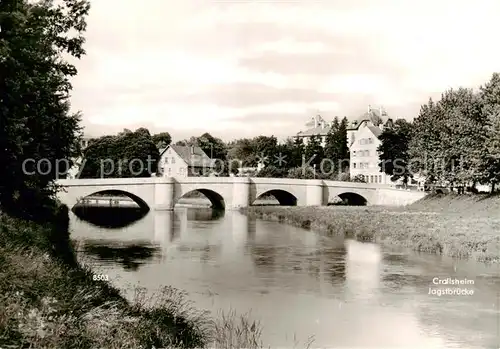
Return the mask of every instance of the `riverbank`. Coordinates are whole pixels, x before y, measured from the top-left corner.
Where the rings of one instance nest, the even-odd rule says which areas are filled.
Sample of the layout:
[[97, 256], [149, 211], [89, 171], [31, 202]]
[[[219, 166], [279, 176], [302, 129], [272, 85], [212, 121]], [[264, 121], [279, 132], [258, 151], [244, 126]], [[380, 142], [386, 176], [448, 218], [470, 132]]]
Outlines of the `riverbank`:
[[422, 252], [436, 253], [459, 258], [469, 258], [483, 262], [500, 262], [500, 196], [488, 196], [450, 195], [429, 196], [409, 206], [396, 208], [360, 206], [298, 207], [251, 207], [242, 211], [248, 215], [255, 218], [280, 222], [314, 230], [329, 236], [340, 235], [362, 241], [399, 246]]
[[205, 345], [208, 337], [208, 320], [204, 313], [194, 310], [183, 298], [181, 294], [166, 286], [155, 298], [147, 299], [139, 292], [134, 302], [127, 302], [114, 287], [105, 281], [95, 281], [93, 272], [78, 265], [73, 254], [66, 223], [58, 226], [50, 223], [41, 225], [2, 215], [0, 219], [0, 316], [0, 347], [71, 348], [131, 348], [201, 347]]

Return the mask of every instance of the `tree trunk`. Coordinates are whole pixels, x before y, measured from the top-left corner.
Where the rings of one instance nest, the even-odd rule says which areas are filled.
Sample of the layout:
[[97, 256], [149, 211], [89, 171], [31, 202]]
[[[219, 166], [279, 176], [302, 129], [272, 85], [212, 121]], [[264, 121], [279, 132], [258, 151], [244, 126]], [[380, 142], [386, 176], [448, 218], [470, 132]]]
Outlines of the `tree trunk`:
[[497, 183], [493, 182], [491, 184], [491, 190], [490, 194], [493, 194], [495, 191], [495, 184]]

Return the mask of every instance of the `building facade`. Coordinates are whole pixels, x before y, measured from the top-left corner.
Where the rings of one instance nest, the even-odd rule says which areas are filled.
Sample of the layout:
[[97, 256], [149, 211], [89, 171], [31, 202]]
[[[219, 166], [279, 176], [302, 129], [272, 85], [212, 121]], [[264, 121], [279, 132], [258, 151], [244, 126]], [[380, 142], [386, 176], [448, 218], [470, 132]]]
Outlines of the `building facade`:
[[181, 177], [202, 176], [209, 175], [215, 169], [214, 162], [199, 146], [190, 146], [170, 145], [160, 152], [160, 159], [158, 169], [158, 175], [166, 177]]
[[378, 148], [381, 143], [379, 138], [382, 133], [384, 128], [392, 126], [392, 121], [382, 108], [376, 109], [372, 109], [370, 105], [367, 111], [356, 120], [352, 122], [347, 130], [348, 143], [350, 154], [350, 177], [362, 176], [367, 183], [393, 184], [389, 176], [380, 170], [379, 163], [380, 162]]
[[305, 126], [309, 128], [307, 130], [298, 132], [295, 137], [303, 140], [304, 144], [307, 145], [311, 137], [314, 136], [320, 137], [320, 140], [323, 147], [326, 143], [326, 137], [331, 128], [331, 123], [327, 123], [320, 115], [315, 115]]

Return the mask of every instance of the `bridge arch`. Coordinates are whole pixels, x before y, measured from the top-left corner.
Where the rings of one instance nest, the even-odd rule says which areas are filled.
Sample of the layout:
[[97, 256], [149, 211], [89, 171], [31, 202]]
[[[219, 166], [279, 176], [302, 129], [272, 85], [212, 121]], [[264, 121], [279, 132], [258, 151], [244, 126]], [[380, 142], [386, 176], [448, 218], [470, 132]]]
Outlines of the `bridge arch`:
[[142, 198], [130, 192], [125, 190], [112, 189], [102, 190], [93, 191], [90, 193], [80, 197], [76, 199], [76, 204], [69, 208], [72, 209], [77, 205], [83, 202], [82, 200], [90, 196], [96, 195], [115, 196], [125, 196], [131, 199], [136, 203], [137, 203], [141, 210], [149, 211], [150, 208], [147, 202]]
[[364, 206], [368, 205], [368, 200], [362, 195], [358, 193], [352, 192], [344, 192], [340, 194], [337, 194], [337, 197], [341, 200], [341, 204], [351, 206]]
[[211, 205], [212, 208], [218, 210], [224, 210], [226, 206], [225, 200], [224, 199], [222, 195], [213, 190], [204, 188], [200, 188], [196, 189], [190, 190], [189, 191], [176, 198], [175, 203], [176, 205], [180, 199], [185, 198], [197, 192], [201, 193], [202, 194], [210, 201]]
[[257, 200], [270, 196], [274, 197], [278, 202], [280, 205], [285, 206], [296, 206], [297, 204], [298, 198], [293, 194], [288, 191], [281, 189], [271, 189], [257, 195], [255, 201], [251, 203], [253, 205]]

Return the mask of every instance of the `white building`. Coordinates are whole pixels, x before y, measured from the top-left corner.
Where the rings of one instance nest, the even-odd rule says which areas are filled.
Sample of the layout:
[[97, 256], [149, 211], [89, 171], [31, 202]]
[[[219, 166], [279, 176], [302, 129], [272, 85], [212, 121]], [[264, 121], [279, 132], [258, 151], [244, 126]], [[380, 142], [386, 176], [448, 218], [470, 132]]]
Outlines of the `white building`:
[[199, 146], [193, 146], [170, 145], [160, 152], [160, 159], [158, 167], [158, 172], [165, 177], [186, 177], [208, 175], [214, 170], [215, 164]]
[[377, 111], [369, 106], [368, 111], [350, 125], [347, 130], [348, 145], [350, 152], [350, 173], [351, 179], [361, 174], [367, 183], [393, 184], [390, 179], [391, 176], [381, 172], [379, 165], [379, 153], [377, 150], [381, 143], [379, 139], [384, 127], [392, 125], [392, 120], [388, 118], [384, 110], [380, 107]]

